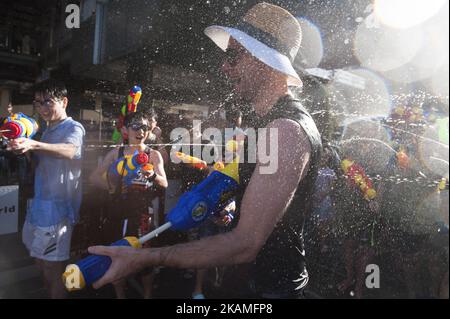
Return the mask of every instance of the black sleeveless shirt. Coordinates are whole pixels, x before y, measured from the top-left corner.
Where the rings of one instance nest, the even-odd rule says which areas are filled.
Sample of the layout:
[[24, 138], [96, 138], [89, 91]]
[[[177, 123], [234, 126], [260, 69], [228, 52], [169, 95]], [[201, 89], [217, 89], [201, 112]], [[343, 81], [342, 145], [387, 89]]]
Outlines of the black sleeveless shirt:
[[[255, 130], [265, 127], [276, 119], [289, 119], [295, 121], [303, 128], [309, 139], [311, 150], [311, 154], [308, 171], [299, 184], [292, 201], [281, 219], [276, 226], [257, 256], [250, 270], [251, 274], [251, 281], [254, 285], [254, 290], [260, 297], [275, 298], [291, 298], [296, 297], [297, 293], [303, 289], [295, 289], [306, 285], [308, 279], [305, 264], [303, 233], [304, 221], [311, 209], [313, 188], [317, 174], [322, 146], [319, 132], [311, 116], [299, 101], [290, 96], [286, 96], [279, 99], [267, 115], [258, 118], [255, 124]], [[255, 168], [256, 164], [242, 163], [239, 168], [241, 187], [238, 198], [239, 207], [244, 192]]]

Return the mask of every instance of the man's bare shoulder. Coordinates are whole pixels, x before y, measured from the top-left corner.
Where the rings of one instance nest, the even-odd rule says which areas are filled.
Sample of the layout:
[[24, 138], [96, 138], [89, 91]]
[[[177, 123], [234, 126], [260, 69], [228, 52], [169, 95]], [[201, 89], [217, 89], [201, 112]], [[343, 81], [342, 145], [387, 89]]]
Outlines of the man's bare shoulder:
[[266, 128], [273, 128], [277, 129], [278, 133], [278, 140], [284, 147], [289, 148], [293, 148], [292, 151], [296, 152], [298, 151], [311, 153], [311, 146], [310, 141], [308, 136], [302, 127], [299, 123], [293, 120], [289, 119], [277, 119], [268, 124]]

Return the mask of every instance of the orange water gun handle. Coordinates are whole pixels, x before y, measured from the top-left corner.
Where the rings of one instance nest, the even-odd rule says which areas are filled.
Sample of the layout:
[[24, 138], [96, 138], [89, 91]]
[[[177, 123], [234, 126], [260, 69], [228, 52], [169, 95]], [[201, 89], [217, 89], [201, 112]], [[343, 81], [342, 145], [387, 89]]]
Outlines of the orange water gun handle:
[[204, 161], [200, 159], [186, 154], [181, 152], [176, 152], [175, 155], [178, 158], [184, 163], [185, 163], [195, 168], [200, 170], [207, 169], [207, 163]]

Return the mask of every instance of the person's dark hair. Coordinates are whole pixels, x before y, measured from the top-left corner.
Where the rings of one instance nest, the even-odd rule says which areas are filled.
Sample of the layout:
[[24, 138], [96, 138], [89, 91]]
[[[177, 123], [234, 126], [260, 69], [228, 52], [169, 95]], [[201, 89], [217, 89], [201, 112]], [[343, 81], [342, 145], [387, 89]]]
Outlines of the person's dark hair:
[[60, 99], [61, 99], [68, 96], [68, 93], [65, 85], [63, 82], [56, 80], [51, 79], [47, 80], [37, 84], [34, 88], [35, 93], [41, 94], [44, 95], [48, 95], [53, 98]]
[[148, 112], [146, 111], [139, 111], [130, 113], [125, 117], [124, 122], [124, 126], [126, 127], [136, 119], [142, 119], [146, 120], [150, 122], [151, 118], [148, 114]]

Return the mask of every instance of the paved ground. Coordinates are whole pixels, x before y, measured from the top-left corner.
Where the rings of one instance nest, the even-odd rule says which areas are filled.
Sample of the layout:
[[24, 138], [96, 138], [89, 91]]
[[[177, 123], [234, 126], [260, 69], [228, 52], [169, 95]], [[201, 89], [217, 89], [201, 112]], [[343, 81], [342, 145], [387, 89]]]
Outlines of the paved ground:
[[[37, 270], [22, 243], [18, 234], [0, 236], [0, 298], [25, 298], [29, 299], [46, 298], [46, 292]], [[340, 294], [335, 286], [345, 278], [341, 247], [340, 243], [332, 243], [327, 252], [320, 252], [316, 244], [307, 242], [308, 246], [307, 255], [310, 278], [308, 288], [311, 293], [310, 296], [325, 298], [336, 298], [341, 299], [352, 298], [350, 294], [351, 289], [344, 294]], [[189, 270], [183, 270], [162, 268], [156, 278], [154, 284], [154, 298], [191, 298], [191, 294], [194, 284], [194, 272]], [[366, 290], [366, 298], [407, 298], [406, 289], [399, 274], [396, 274], [388, 260], [380, 257], [375, 261], [384, 271], [381, 277], [381, 289]], [[245, 280], [239, 277], [241, 273], [228, 271], [216, 281], [216, 272], [214, 268], [208, 272], [205, 290], [205, 295], [210, 298], [219, 298], [240, 297], [240, 285]], [[70, 298], [115, 298], [113, 288], [109, 286], [98, 290], [88, 288], [80, 292], [71, 293]], [[142, 289], [137, 278], [130, 281], [126, 293], [129, 298], [142, 298]], [[217, 287], [222, 278], [221, 286]], [[425, 294], [422, 298], [428, 298]]]

